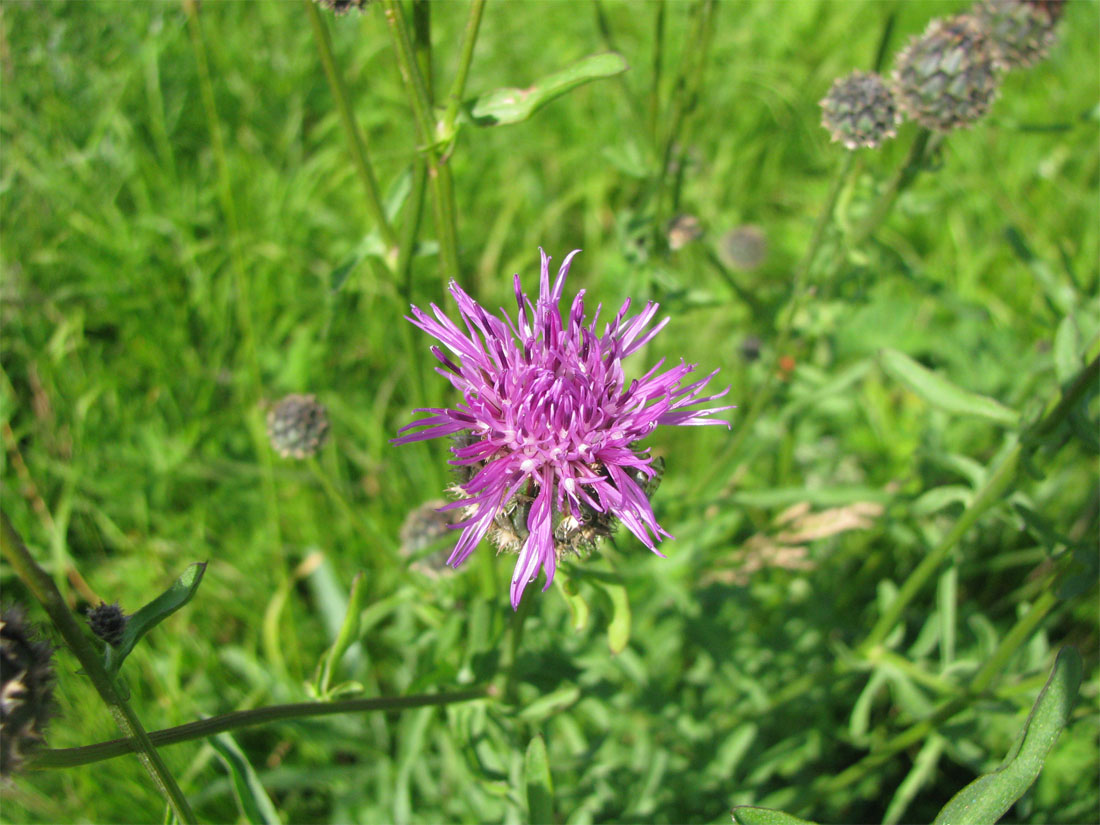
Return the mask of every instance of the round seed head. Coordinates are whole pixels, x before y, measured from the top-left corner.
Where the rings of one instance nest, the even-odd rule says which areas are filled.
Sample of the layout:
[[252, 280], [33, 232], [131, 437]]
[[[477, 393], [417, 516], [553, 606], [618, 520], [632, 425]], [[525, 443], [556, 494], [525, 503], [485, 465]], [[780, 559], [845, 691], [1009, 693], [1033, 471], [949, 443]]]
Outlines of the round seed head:
[[896, 96], [904, 112], [925, 127], [943, 132], [971, 124], [987, 112], [995, 98], [999, 83], [996, 53], [992, 38], [971, 16], [961, 15], [952, 18], [933, 20], [923, 35], [914, 38], [898, 56], [893, 77]]
[[129, 618], [117, 603], [111, 604], [102, 603], [97, 607], [91, 608], [86, 612], [90, 628], [97, 637], [114, 646], [121, 640]]
[[723, 261], [733, 268], [742, 271], [750, 271], [756, 269], [764, 262], [768, 252], [768, 242], [766, 234], [760, 227], [752, 225], [743, 225], [730, 230], [723, 235], [719, 243], [719, 250]]
[[325, 407], [316, 401], [315, 396], [291, 394], [279, 401], [267, 415], [267, 429], [269, 440], [274, 450], [284, 457], [303, 459], [316, 454], [322, 445], [327, 435], [329, 424]]
[[975, 8], [974, 17], [990, 36], [995, 47], [998, 67], [1005, 70], [1029, 66], [1045, 58], [1055, 38], [1055, 28], [1060, 10], [1055, 14], [1040, 5], [1034, 5], [1023, 0], [982, 0]]
[[321, 6], [331, 11], [337, 16], [342, 16], [354, 8], [363, 13], [371, 0], [314, 0]]
[[877, 74], [855, 71], [835, 81], [826, 96], [820, 102], [822, 109], [822, 125], [831, 135], [833, 141], [838, 141], [851, 150], [861, 147], [875, 148], [896, 135], [896, 127], [901, 119], [894, 97], [884, 80]]
[[1067, 0], [1020, 0], [1035, 10], [1047, 16], [1053, 22], [1057, 22], [1061, 17], [1064, 12]]
[[26, 622], [22, 611], [17, 608], [7, 608], [0, 615], [0, 775], [6, 776], [19, 767], [25, 754], [44, 740], [43, 732], [52, 710], [52, 690], [54, 678], [51, 645], [36, 639], [36, 633]]

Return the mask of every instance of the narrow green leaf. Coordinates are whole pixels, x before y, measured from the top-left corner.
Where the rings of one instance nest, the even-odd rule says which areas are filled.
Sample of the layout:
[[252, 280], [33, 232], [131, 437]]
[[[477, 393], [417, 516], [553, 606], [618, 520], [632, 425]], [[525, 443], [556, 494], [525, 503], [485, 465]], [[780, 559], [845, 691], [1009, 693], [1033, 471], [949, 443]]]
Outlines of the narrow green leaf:
[[940, 375], [926, 368], [908, 356], [896, 350], [884, 349], [879, 352], [879, 361], [886, 373], [934, 406], [954, 414], [979, 416], [1010, 427], [1019, 425], [1020, 415], [1013, 410], [992, 399], [958, 387]]
[[631, 629], [631, 613], [627, 593], [624, 586], [593, 578], [594, 582], [607, 593], [612, 605], [612, 617], [608, 627], [608, 639], [611, 652], [617, 654], [624, 650], [629, 641]]
[[225, 732], [212, 736], [209, 741], [230, 773], [234, 792], [245, 818], [254, 825], [280, 825], [280, 820], [274, 805], [268, 796], [253, 767], [230, 734]]
[[933, 734], [924, 744], [914, 760], [913, 766], [905, 778], [898, 787], [888, 806], [883, 819], [883, 825], [895, 825], [903, 820], [907, 809], [920, 790], [929, 783], [934, 774], [940, 758], [947, 743], [944, 737]]
[[381, 260], [385, 260], [386, 247], [377, 231], [371, 231], [332, 271], [329, 276], [329, 290], [334, 293], [342, 289], [350, 276], [365, 259], [372, 256]]
[[122, 637], [117, 645], [107, 647], [105, 666], [109, 673], [113, 675], [117, 674], [123, 662], [143, 636], [158, 624], [187, 603], [194, 595], [200, 584], [206, 568], [206, 562], [200, 562], [190, 565], [171, 587], [130, 616]]
[[552, 782], [546, 746], [542, 735], [537, 735], [530, 740], [526, 753], [525, 766], [525, 781], [528, 810], [528, 822], [534, 825], [553, 822], [553, 795]]
[[573, 631], [582, 631], [587, 624], [590, 612], [587, 602], [577, 589], [573, 580], [564, 576], [560, 570], [554, 581], [567, 604], [570, 611]]
[[482, 126], [508, 125], [524, 121], [552, 100], [581, 85], [595, 80], [620, 74], [629, 68], [625, 59], [617, 53], [604, 53], [584, 58], [563, 70], [548, 76], [525, 89], [515, 88], [504, 88], [493, 90], [465, 103], [465, 108], [473, 122]]
[[933, 825], [988, 825], [997, 821], [1027, 790], [1038, 776], [1047, 755], [1067, 723], [1076, 700], [1082, 676], [1082, 664], [1080, 656], [1074, 648], [1066, 647], [1059, 653], [1050, 677], [1040, 694], [1016, 742], [1000, 768], [975, 780], [956, 794], [938, 814]]
[[518, 714], [520, 719], [532, 724], [538, 724], [546, 719], [559, 713], [576, 703], [581, 697], [581, 689], [575, 685], [568, 685], [536, 699], [529, 704]]
[[344, 618], [334, 643], [322, 657], [317, 685], [318, 694], [323, 697], [328, 696], [332, 675], [351, 646], [358, 641], [360, 618], [366, 596], [366, 590], [363, 586], [364, 573], [360, 572], [354, 576]]
[[732, 809], [731, 813], [735, 822], [739, 825], [815, 825], [812, 822], [798, 818], [778, 810], [752, 806], [737, 806]]
[[962, 485], [945, 485], [930, 489], [917, 498], [912, 504], [911, 511], [915, 516], [922, 517], [931, 515], [955, 503], [961, 504], [965, 508], [969, 505], [973, 497], [973, 490], [969, 487]]

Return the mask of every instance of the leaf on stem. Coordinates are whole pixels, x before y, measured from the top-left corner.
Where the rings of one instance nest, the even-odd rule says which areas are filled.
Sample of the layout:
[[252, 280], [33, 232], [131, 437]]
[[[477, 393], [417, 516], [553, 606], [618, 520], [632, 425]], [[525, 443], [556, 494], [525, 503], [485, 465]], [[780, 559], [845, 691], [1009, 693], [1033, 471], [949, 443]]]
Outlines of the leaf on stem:
[[617, 53], [610, 52], [586, 57], [566, 68], [548, 76], [524, 89], [509, 87], [492, 90], [465, 102], [463, 108], [473, 123], [482, 126], [506, 125], [522, 122], [551, 101], [579, 86], [592, 81], [613, 76], [626, 71], [629, 67], [625, 59]]
[[1066, 647], [1059, 653], [1050, 677], [1040, 694], [1017, 740], [1002, 766], [994, 772], [983, 775], [956, 794], [938, 814], [933, 825], [980, 825], [996, 822], [1027, 790], [1038, 776], [1045, 758], [1068, 721], [1076, 699], [1082, 676], [1082, 664], [1080, 656], [1074, 648]]
[[1020, 417], [1017, 412], [991, 398], [958, 387], [939, 374], [928, 369], [903, 353], [892, 349], [883, 349], [879, 354], [879, 361], [885, 372], [932, 405], [953, 414], [970, 415], [986, 418], [1004, 426], [1013, 427], [1020, 423]]
[[107, 647], [105, 667], [109, 674], [115, 676], [125, 659], [144, 635], [170, 615], [185, 605], [194, 595], [200, 584], [206, 568], [206, 562], [198, 562], [189, 566], [171, 587], [130, 616], [123, 634], [117, 645]]
[[230, 734], [222, 732], [210, 738], [209, 742], [229, 771], [235, 795], [247, 821], [253, 825], [281, 825], [276, 809], [266, 792], [253, 767]]

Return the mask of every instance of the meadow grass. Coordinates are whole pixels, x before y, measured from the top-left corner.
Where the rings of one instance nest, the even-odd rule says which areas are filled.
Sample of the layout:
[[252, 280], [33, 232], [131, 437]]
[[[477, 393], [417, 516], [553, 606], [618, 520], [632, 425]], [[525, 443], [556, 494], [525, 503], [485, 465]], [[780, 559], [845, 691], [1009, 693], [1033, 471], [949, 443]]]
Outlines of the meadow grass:
[[[454, 392], [432, 372], [427, 339], [402, 319], [409, 301], [449, 308], [428, 202], [408, 285], [372, 256], [342, 271], [374, 225], [302, 3], [201, 3], [195, 29], [177, 3], [3, 2], [0, 62], [3, 508], [76, 610], [105, 599], [134, 611], [197, 560], [210, 562], [198, 595], [136, 648], [124, 673], [134, 707], [150, 731], [234, 710], [305, 700], [320, 657], [336, 635], [353, 575], [365, 572], [362, 631], [335, 681], [356, 680], [368, 698], [484, 685], [511, 666], [516, 700], [303, 720], [240, 730], [233, 735], [286, 822], [528, 821], [523, 756], [536, 733], [546, 740], [557, 822], [720, 822], [736, 804], [768, 805], [823, 822], [928, 821], [957, 790], [1004, 758], [1063, 644], [1077, 646], [1086, 661], [1081, 703], [1032, 790], [1008, 815], [1012, 822], [1087, 822], [1099, 817], [1096, 400], [1039, 449], [911, 602], [881, 646], [855, 651], [909, 574], [956, 523], [1019, 428], [936, 408], [883, 367], [881, 352], [898, 349], [959, 387], [995, 399], [1033, 422], [1098, 350], [1098, 4], [1071, 2], [1050, 59], [1008, 77], [990, 116], [951, 136], [868, 241], [844, 245], [914, 140], [912, 123], [880, 151], [859, 151], [801, 301], [791, 307], [791, 283], [845, 152], [820, 128], [818, 102], [836, 76], [871, 66], [888, 18], [895, 16], [887, 56], [956, 3], [743, 2], [719, 4], [707, 52], [689, 37], [696, 4], [666, 4], [660, 83], [652, 84], [656, 3], [512, 2], [487, 6], [466, 89], [473, 95], [501, 86], [524, 86], [585, 56], [613, 48], [629, 61], [629, 72], [579, 88], [514, 126], [462, 126], [452, 156], [460, 281], [490, 308], [509, 304], [513, 271], [532, 288], [540, 245], [557, 261], [581, 247], [569, 284], [597, 303], [658, 300], [673, 320], [645, 353], [719, 369], [740, 420], [788, 356], [774, 393], [735, 451], [726, 428], [662, 429], [651, 441], [668, 466], [653, 506], [674, 539], [657, 559], [624, 530], [606, 550], [565, 571], [592, 613], [580, 630], [559, 588], [535, 593], [514, 665], [509, 652], [511, 560], [483, 547], [463, 566], [433, 579], [410, 569], [398, 550], [405, 515], [451, 484], [446, 443], [390, 445], [414, 407], [451, 404]], [[416, 130], [380, 8], [325, 21], [382, 193], [398, 192], [419, 158]], [[4, 821], [162, 822], [165, 808], [134, 757], [68, 769], [30, 771], [4, 788]], [[314, 461], [283, 460], [265, 447], [265, 408], [289, 392], [314, 393], [331, 413], [331, 438]], [[202, 821], [246, 821], [212, 745], [190, 741], [160, 750]], [[86, 745], [119, 735], [74, 659], [59, 650], [51, 748]], [[1044, 592], [1058, 597], [1038, 626], [1009, 651], [988, 687], [926, 736], [862, 772], [844, 773], [955, 698]], [[431, 7], [437, 100], [456, 70], [466, 4]], [[748, 273], [716, 265], [722, 233], [745, 223], [763, 228], [767, 260]], [[685, 111], [674, 149], [681, 185], [656, 218], [652, 198], [661, 142], [677, 104]], [[652, 239], [676, 212], [699, 216], [705, 236], [675, 252]], [[608, 627], [624, 616], [607, 578], [626, 586], [631, 627], [627, 647], [612, 654]], [[705, 55], [695, 101], [675, 85], [678, 65]], [[0, 567], [5, 602], [28, 599], [7, 565]], [[741, 355], [749, 337], [763, 342], [758, 361]], [[211, 99], [204, 102], [200, 55], [208, 61]]]

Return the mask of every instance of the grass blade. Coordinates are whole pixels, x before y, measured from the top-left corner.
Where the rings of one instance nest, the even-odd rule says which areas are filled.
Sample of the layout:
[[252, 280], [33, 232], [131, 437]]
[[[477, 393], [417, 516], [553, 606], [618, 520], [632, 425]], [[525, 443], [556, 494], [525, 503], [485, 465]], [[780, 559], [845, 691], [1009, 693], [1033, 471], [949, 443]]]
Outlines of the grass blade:
[[268, 796], [252, 766], [231, 735], [227, 733], [220, 733], [209, 740], [230, 773], [235, 795], [247, 820], [254, 825], [282, 825], [274, 805]]
[[892, 349], [883, 349], [879, 354], [880, 364], [886, 373], [934, 406], [954, 414], [982, 417], [1008, 427], [1019, 425], [1019, 414], [1013, 410], [992, 399], [958, 387], [940, 375], [928, 369], [903, 353]]

